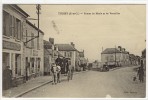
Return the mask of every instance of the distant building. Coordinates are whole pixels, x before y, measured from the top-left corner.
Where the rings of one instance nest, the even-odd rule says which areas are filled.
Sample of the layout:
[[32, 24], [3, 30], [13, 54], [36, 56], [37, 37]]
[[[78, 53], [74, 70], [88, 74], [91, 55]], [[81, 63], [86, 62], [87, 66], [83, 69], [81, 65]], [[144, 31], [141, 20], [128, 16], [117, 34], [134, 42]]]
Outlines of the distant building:
[[103, 64], [107, 64], [106, 63], [110, 65], [114, 65], [119, 64], [120, 66], [121, 62], [121, 52], [116, 48], [106, 48], [101, 54], [101, 60]]
[[50, 74], [51, 64], [54, 63], [53, 58], [54, 54], [53, 56], [53, 47], [54, 45], [49, 41], [45, 41], [44, 39], [44, 75], [49, 75]]
[[76, 51], [75, 47], [73, 43], [69, 44], [56, 44], [55, 46], [59, 47], [58, 48], [58, 50], [63, 57], [68, 58], [71, 60], [71, 63], [74, 67], [75, 68], [76, 57], [76, 53], [77, 49]]
[[141, 58], [140, 57], [133, 54], [129, 54], [130, 65], [140, 65], [140, 60]]
[[102, 64], [106, 64], [107, 62], [108, 65], [112, 65], [121, 66], [129, 65], [129, 52], [125, 51], [125, 48], [123, 48], [120, 46], [117, 47], [119, 48], [106, 48], [103, 52], [102, 50], [101, 56], [101, 60]]
[[75, 69], [76, 71], [80, 71], [81, 70], [80, 67], [80, 60], [79, 51], [77, 49], [76, 54], [76, 58], [75, 65]]

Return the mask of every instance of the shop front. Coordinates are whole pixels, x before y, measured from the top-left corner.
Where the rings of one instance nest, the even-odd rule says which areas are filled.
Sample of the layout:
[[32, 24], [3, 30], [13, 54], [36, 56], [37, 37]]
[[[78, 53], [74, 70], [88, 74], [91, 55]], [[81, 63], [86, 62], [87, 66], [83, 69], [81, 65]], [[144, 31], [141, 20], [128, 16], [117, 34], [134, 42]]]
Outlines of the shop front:
[[[12, 87], [13, 86], [19, 85], [20, 84], [24, 82], [23, 68], [22, 61], [22, 55], [21, 44], [20, 43], [16, 43], [8, 41], [3, 40], [3, 49], [2, 58], [3, 64], [2, 62], [3, 76], [3, 87], [4, 89], [8, 89]], [[11, 79], [11, 82], [9, 86], [8, 85], [6, 86], [5, 87], [6, 83], [10, 82]], [[7, 74], [4, 72], [8, 72], [8, 69], [10, 73], [7, 73]], [[10, 77], [7, 76], [10, 75]]]

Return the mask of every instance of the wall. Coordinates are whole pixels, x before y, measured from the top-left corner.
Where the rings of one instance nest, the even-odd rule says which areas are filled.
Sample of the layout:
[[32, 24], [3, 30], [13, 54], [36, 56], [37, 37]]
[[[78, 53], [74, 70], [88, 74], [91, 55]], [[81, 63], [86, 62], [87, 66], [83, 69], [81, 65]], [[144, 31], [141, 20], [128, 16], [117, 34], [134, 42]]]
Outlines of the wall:
[[[25, 47], [24, 49], [25, 59], [27, 56], [28, 60], [29, 65], [30, 64], [29, 68], [30, 68], [28, 72], [29, 72], [29, 75], [35, 74], [42, 75], [44, 74], [44, 61], [43, 56], [44, 58], [43, 43], [43, 35], [41, 32], [39, 35], [39, 48], [37, 46], [38, 40], [37, 40], [38, 38], [35, 38], [35, 39], [28, 42], [24, 47]], [[34, 27], [30, 26], [27, 22], [26, 26], [26, 30], [25, 30], [26, 32], [25, 31], [24, 36], [26, 36], [27, 33], [27, 36], [30, 36], [24, 39], [25, 41], [27, 38], [27, 41], [31, 39], [30, 35], [31, 36], [37, 36], [38, 34], [38, 32]], [[33, 61], [32, 63], [31, 58], [34, 59], [34, 69], [32, 69], [32, 67]], [[28, 67], [26, 63], [25, 62], [25, 67]], [[38, 69], [38, 66], [40, 66], [40, 69]], [[30, 70], [34, 70], [34, 72], [33, 72]], [[33, 46], [32, 44], [33, 42]], [[38, 63], [40, 62], [40, 64]], [[39, 60], [40, 58], [40, 61]]]
[[[21, 40], [18, 40], [14, 37], [13, 37], [15, 33], [12, 33], [13, 35], [9, 37], [8, 36], [4, 36], [3, 34], [3, 46], [6, 45], [7, 45], [7, 48], [10, 48], [12, 49], [10, 49], [3, 48], [3, 52], [6, 53], [10, 54], [9, 55], [9, 60], [8, 58], [9, 62], [9, 65], [12, 70], [13, 74], [13, 77], [18, 77], [24, 75], [24, 70], [23, 55], [23, 42], [22, 38], [24, 37], [21, 37]], [[22, 33], [23, 35], [23, 31], [25, 22], [25, 17], [24, 17], [13, 9], [8, 5], [3, 5], [3, 10], [10, 14], [12, 16], [13, 16], [21, 21], [21, 28], [22, 30], [20, 34]], [[15, 68], [16, 64], [15, 63], [15, 58], [16, 54], [20, 54], [20, 62], [21, 62], [19, 67], [21, 70], [21, 75], [19, 75], [15, 74], [15, 70], [16, 72]], [[16, 43], [16, 45], [20, 45], [20, 50], [16, 50], [19, 48], [16, 47], [12, 47], [12, 43], [13, 44], [14, 44], [13, 46], [15, 46]], [[5, 43], [4, 41], [8, 41], [10, 43]], [[13, 49], [12, 48], [14, 48], [16, 49], [11, 50]], [[11, 47], [9, 47], [10, 45]]]

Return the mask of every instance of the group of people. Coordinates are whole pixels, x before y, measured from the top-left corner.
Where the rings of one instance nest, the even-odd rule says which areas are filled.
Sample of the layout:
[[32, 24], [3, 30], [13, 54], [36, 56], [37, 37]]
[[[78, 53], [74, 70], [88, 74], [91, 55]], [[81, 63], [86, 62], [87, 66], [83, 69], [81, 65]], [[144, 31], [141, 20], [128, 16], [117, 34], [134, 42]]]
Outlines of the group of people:
[[61, 82], [61, 76], [62, 70], [65, 69], [64, 73], [65, 72], [64, 74], [68, 77], [67, 78], [68, 82], [70, 80], [72, 80], [73, 76], [74, 68], [71, 64], [71, 61], [69, 60], [67, 60], [65, 64], [64, 65], [65, 65], [63, 69], [63, 66], [61, 64], [60, 60], [56, 60], [55, 63], [52, 64], [51, 68], [52, 80], [52, 84], [55, 84], [56, 86], [56, 84]]

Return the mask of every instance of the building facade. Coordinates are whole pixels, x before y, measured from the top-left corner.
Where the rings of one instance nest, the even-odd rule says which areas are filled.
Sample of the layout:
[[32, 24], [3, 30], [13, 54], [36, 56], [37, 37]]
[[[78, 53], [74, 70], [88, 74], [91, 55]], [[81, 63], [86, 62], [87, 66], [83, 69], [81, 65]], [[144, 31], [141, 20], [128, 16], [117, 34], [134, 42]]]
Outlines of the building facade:
[[23, 64], [23, 55], [24, 57], [23, 50], [23, 46], [24, 44], [23, 39], [23, 35], [25, 31], [24, 31], [26, 23], [26, 19], [29, 15], [16, 5], [3, 5], [3, 37], [3, 42], [2, 59], [3, 59], [2, 64], [3, 68], [2, 66], [3, 71], [6, 67], [6, 66], [10, 66], [10, 68], [12, 71], [12, 75], [13, 79], [15, 78], [17, 82], [17, 84], [21, 84], [22, 83], [25, 76], [24, 73], [25, 66]]
[[15, 83], [16, 84], [18, 85], [23, 83], [27, 80], [33, 76], [34, 77], [38, 75], [42, 75], [43, 73], [43, 37], [44, 33], [40, 30], [39, 31], [39, 37], [29, 41], [30, 39], [35, 37], [38, 36], [38, 28], [31, 23], [25, 18], [29, 17], [29, 15], [18, 6], [14, 4], [5, 4], [7, 5], [3, 5], [3, 41], [2, 60], [3, 58], [2, 64], [3, 68], [2, 66], [3, 71], [5, 70], [6, 66], [10, 66], [10, 68], [12, 71], [12, 87]]
[[123, 48], [120, 47], [122, 46], [118, 46], [118, 48], [108, 48], [104, 50], [101, 54], [101, 60], [102, 64], [105, 64], [106, 63], [110, 65], [122, 66], [126, 66], [129, 65], [130, 61], [129, 60], [129, 52], [125, 51], [125, 49]]
[[[43, 75], [44, 71], [44, 66], [43, 68], [44, 63], [43, 54], [44, 56], [43, 45], [43, 41], [44, 31], [43, 33], [40, 29], [39, 32], [39, 37], [37, 37], [38, 35], [38, 28], [30, 22], [28, 21], [26, 21], [26, 29], [24, 35], [24, 62], [25, 70], [25, 74], [29, 79], [33, 77], [40, 76], [38, 75]], [[35, 38], [32, 40], [30, 39]]]
[[54, 51], [53, 47], [54, 49], [54, 44], [53, 44], [49, 41], [45, 41], [44, 39], [44, 75], [50, 75], [50, 71], [52, 63], [56, 62], [54, 60], [54, 54], [53, 49]]

